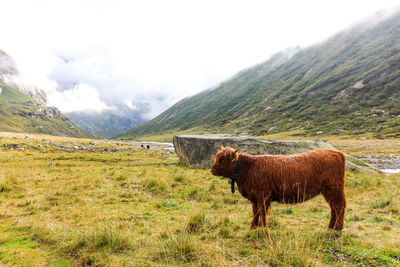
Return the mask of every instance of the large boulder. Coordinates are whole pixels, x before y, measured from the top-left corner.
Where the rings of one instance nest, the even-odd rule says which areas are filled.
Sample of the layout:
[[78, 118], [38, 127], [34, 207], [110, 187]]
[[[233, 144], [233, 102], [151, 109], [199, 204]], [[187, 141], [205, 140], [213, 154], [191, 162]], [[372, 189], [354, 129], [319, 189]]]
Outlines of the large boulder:
[[[240, 152], [247, 153], [253, 155], [269, 154], [274, 155], [281, 154], [285, 155], [299, 153], [319, 148], [324, 148], [335, 149], [329, 142], [321, 141], [299, 140], [301, 141], [286, 141], [264, 140], [249, 136], [241, 136], [222, 134], [216, 134], [214, 135], [178, 135], [174, 136], [173, 141], [176, 153], [180, 160], [181, 164], [196, 168], [209, 168], [212, 166], [216, 152], [223, 146], [225, 147], [229, 146], [235, 148], [240, 148]], [[364, 168], [353, 163], [347, 159], [346, 169], [353, 171], [368, 171], [369, 168]]]

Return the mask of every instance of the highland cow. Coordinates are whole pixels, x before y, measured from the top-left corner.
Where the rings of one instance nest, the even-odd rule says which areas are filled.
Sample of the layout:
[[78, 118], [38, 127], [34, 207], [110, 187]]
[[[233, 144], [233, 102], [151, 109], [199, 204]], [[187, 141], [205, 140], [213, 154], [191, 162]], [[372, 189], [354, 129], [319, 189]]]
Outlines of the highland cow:
[[265, 218], [273, 200], [281, 203], [300, 203], [308, 200], [320, 194], [322, 194], [330, 206], [331, 210], [331, 216], [329, 224], [329, 228], [337, 230], [343, 229], [346, 204], [344, 188], [345, 164], [345, 156], [340, 151], [325, 149], [318, 149], [303, 153], [288, 155], [266, 155], [252, 156], [227, 147], [217, 152], [214, 163], [210, 170], [213, 175], [231, 178], [232, 188], [232, 192], [234, 192], [234, 184], [236, 181], [238, 189], [242, 196], [251, 201], [253, 209], [253, 219], [250, 227], [265, 226]]

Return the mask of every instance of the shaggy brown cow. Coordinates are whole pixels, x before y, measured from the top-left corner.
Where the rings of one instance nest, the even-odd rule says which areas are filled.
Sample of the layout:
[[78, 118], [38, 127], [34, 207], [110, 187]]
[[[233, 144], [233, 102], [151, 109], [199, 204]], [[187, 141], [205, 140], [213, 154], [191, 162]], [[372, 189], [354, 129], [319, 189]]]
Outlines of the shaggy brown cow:
[[232, 192], [234, 192], [234, 182], [236, 181], [239, 192], [246, 198], [252, 202], [253, 210], [253, 220], [251, 224], [251, 228], [258, 226], [265, 226], [265, 217], [272, 201], [276, 201], [280, 203], [300, 203], [315, 197], [321, 193], [329, 204], [331, 208], [331, 218], [329, 223], [329, 227], [339, 231], [343, 228], [346, 203], [344, 188], [345, 162], [345, 157], [342, 152], [326, 149], [318, 149], [303, 153], [290, 155], [266, 155], [254, 156], [238, 152], [228, 146], [217, 152], [214, 164], [211, 169], [211, 173], [217, 176], [221, 176], [232, 179]]

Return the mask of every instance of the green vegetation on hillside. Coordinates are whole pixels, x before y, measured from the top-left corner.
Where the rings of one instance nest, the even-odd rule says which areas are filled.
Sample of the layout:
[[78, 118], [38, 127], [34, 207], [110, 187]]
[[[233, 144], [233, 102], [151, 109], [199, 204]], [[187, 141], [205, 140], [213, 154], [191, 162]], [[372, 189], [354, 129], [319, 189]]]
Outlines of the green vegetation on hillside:
[[[400, 176], [371, 175], [352, 173], [346, 173], [346, 192], [348, 206], [345, 219], [345, 229], [341, 232], [327, 230], [330, 213], [328, 205], [321, 196], [299, 205], [286, 205], [274, 203], [267, 220], [267, 227], [256, 230], [249, 230], [251, 219], [251, 205], [238, 193], [232, 194], [226, 180], [211, 175], [208, 170], [192, 169], [180, 166], [176, 155], [162, 151], [146, 150], [128, 144], [121, 151], [118, 143], [98, 142], [96, 146], [109, 148], [100, 152], [90, 152], [80, 149], [73, 152], [61, 152], [59, 147], [66, 142], [78, 147], [98, 141], [73, 139], [46, 136], [19, 138], [8, 135], [0, 138], [0, 265], [45, 266], [255, 266], [400, 266], [400, 201], [399, 197]], [[24, 151], [12, 150], [13, 147], [25, 147]]]
[[202, 132], [246, 132], [256, 135], [263, 135], [286, 131], [302, 131], [303, 135], [323, 134], [328, 135], [358, 135], [371, 132], [377, 137], [400, 137], [400, 13], [371, 27], [361, 25], [340, 33], [323, 43], [299, 51], [289, 59], [288, 53], [280, 52], [264, 63], [244, 71], [213, 89], [182, 100], [154, 119], [121, 134], [118, 138], [130, 138], [151, 135], [158, 135], [168, 131], [175, 132], [187, 131]]
[[46, 106], [32, 98], [22, 93], [16, 89], [4, 83], [0, 82], [1, 93], [0, 94], [0, 131], [11, 132], [39, 133], [44, 134], [79, 137], [89, 137], [90, 135], [77, 127], [64, 115], [54, 108]]

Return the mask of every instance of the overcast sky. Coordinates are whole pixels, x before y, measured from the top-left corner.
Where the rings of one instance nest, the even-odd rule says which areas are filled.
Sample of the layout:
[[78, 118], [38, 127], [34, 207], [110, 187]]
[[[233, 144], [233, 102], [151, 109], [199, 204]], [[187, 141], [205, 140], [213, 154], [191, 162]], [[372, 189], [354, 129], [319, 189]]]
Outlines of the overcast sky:
[[384, 0], [372, 1], [364, 0], [306, 1], [250, 1], [187, 0], [177, 1], [163, 0], [132, 1], [104, 0], [66, 1], [50, 0], [46, 1], [0, 0], [0, 48], [14, 58], [25, 80], [45, 90], [49, 98], [49, 104], [56, 106], [65, 112], [89, 110], [99, 112], [106, 110], [115, 110], [122, 105], [133, 110], [139, 110], [146, 119], [152, 118], [182, 98], [191, 95], [215, 85], [245, 68], [264, 61], [272, 54], [286, 48], [296, 46], [305, 47], [322, 40], [381, 9], [393, 10], [399, 0]]

